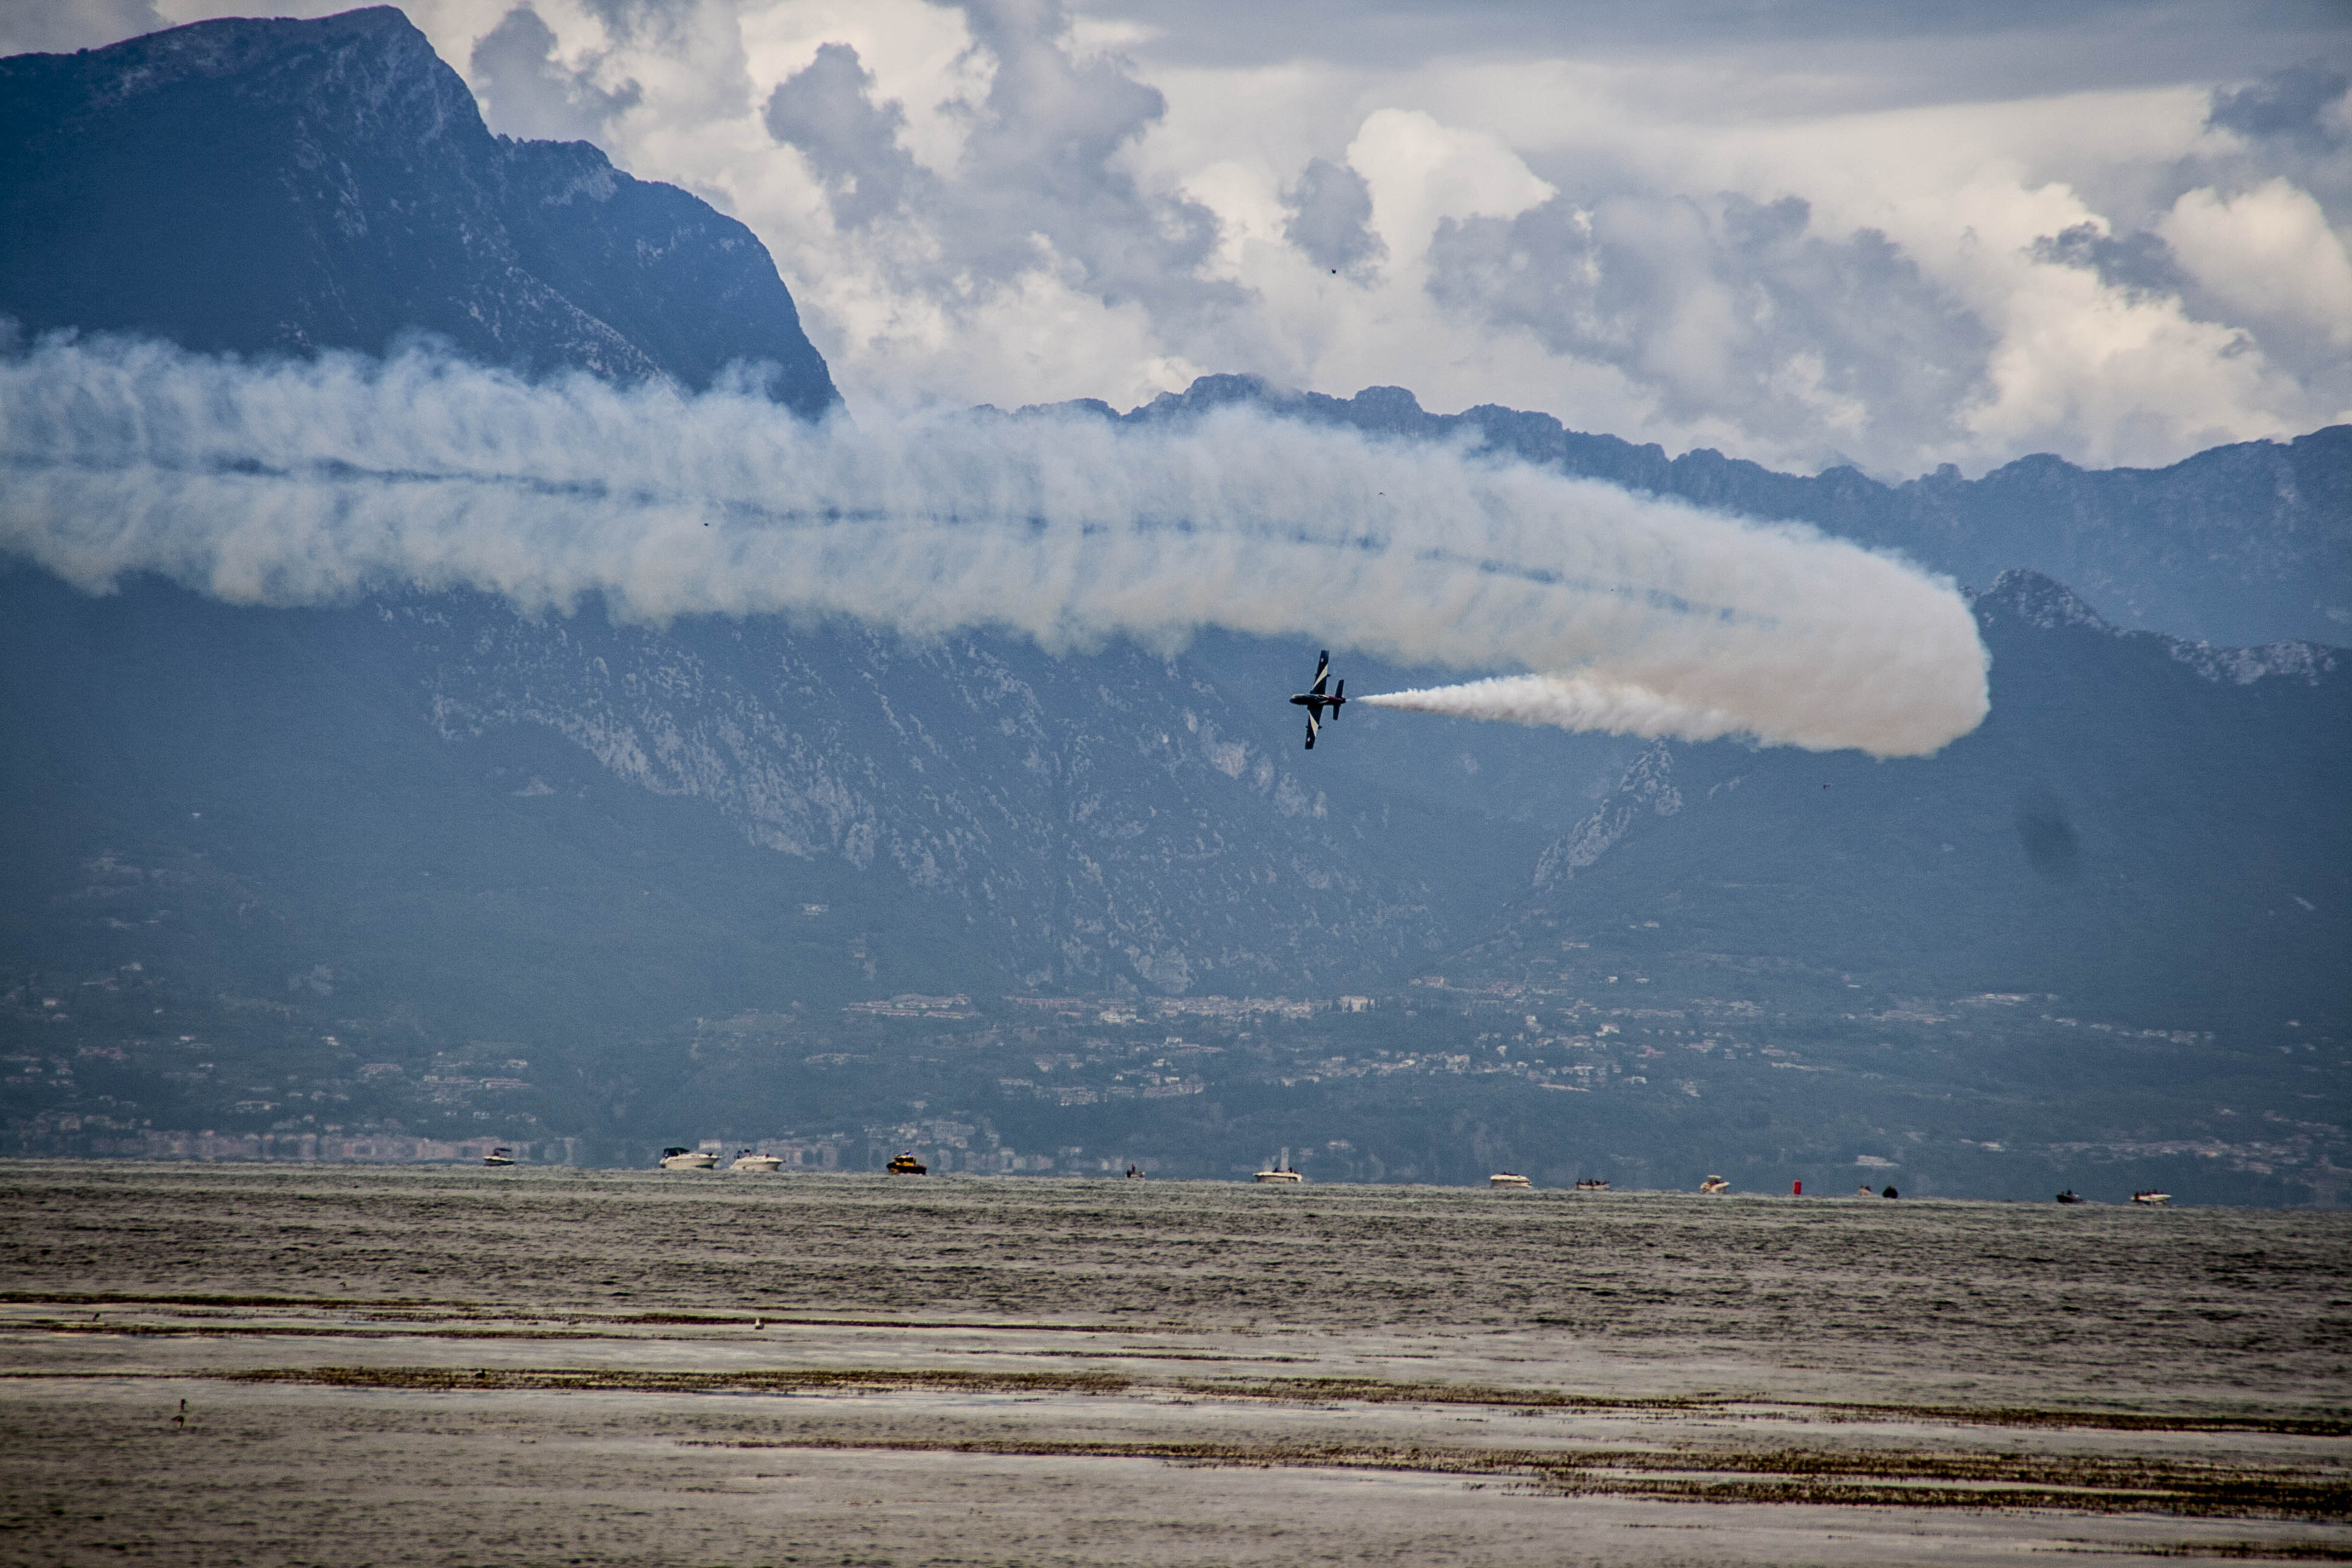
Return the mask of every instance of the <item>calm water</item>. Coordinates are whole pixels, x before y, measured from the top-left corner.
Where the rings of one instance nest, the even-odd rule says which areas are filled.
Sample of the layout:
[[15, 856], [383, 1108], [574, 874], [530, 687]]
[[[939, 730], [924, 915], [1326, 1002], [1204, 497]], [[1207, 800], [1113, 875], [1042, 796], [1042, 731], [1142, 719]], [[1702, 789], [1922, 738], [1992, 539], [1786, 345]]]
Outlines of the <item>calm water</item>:
[[[0, 1284], [15, 1419], [6, 1452], [14, 1518], [41, 1561], [124, 1560], [110, 1529], [155, 1560], [205, 1561], [168, 1542], [174, 1531], [252, 1560], [443, 1562], [497, 1533], [499, 1560], [935, 1562], [1790, 1562], [1992, 1561], [2071, 1541], [2129, 1554], [2228, 1541], [2352, 1550], [2342, 1519], [2352, 1372], [2352, 1217], [2319, 1213], [1148, 1183], [25, 1163], [0, 1169]], [[2012, 1506], [1975, 1506], [1972, 1486], [2000, 1489]]]

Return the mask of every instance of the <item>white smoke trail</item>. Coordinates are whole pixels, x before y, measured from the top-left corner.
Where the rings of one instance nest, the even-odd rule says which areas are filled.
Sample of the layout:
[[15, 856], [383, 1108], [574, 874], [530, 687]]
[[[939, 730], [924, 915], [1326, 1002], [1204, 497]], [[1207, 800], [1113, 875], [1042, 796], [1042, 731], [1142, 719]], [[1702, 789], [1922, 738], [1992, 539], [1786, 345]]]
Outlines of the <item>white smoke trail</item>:
[[48, 342], [0, 363], [0, 545], [95, 593], [147, 571], [238, 603], [318, 604], [398, 585], [493, 591], [528, 610], [567, 612], [593, 595], [634, 620], [703, 613], [845, 616], [920, 635], [965, 626], [1006, 626], [1056, 649], [1124, 635], [1171, 647], [1202, 626], [1320, 638], [1412, 663], [1538, 673], [1383, 699], [1389, 705], [1693, 740], [1738, 732], [1770, 742], [1896, 755], [1929, 752], [1977, 725], [1987, 710], [1985, 657], [1968, 608], [1948, 582], [1800, 527], [1756, 525], [1445, 447], [1385, 442], [1233, 408], [1181, 427], [1127, 429], [1090, 416], [952, 416], [811, 428], [743, 388], [689, 397], [665, 384], [622, 389], [583, 376], [539, 384], [427, 353], [244, 366], [152, 343]]
[[1693, 706], [1630, 682], [1586, 672], [1573, 675], [1536, 674], [1494, 678], [1459, 685], [1365, 696], [1362, 700], [1379, 707], [1640, 736], [1705, 740], [1752, 731], [1752, 726], [1736, 714], [1719, 709]]

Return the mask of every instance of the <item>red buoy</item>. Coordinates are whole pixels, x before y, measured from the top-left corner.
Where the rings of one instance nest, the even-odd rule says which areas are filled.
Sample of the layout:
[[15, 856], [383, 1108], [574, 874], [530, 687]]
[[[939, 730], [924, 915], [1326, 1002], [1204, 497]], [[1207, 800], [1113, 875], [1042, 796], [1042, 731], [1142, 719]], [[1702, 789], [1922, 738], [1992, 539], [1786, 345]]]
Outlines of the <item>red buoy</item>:
[[1792, 1182], [1792, 1195], [1802, 1195], [1802, 1184], [1801, 1179]]

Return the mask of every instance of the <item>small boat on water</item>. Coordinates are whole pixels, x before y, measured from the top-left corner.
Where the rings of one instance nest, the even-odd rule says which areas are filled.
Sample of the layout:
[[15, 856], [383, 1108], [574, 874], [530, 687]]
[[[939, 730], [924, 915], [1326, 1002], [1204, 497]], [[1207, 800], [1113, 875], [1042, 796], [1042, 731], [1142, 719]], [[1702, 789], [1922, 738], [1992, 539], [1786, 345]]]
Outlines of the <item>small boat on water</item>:
[[1496, 1173], [1490, 1175], [1490, 1188], [1499, 1190], [1519, 1190], [1531, 1189], [1532, 1184], [1530, 1179], [1523, 1175], [1508, 1173]]
[[780, 1169], [782, 1162], [780, 1157], [758, 1153], [749, 1149], [743, 1149], [730, 1166], [731, 1171], [758, 1173], [772, 1173]]
[[1140, 1180], [1147, 1179], [1147, 1173], [1131, 1163], [1126, 1169], [1123, 1179], [1131, 1180]]
[[909, 1152], [903, 1152], [888, 1163], [887, 1168], [888, 1173], [895, 1175], [927, 1175], [929, 1167]]
[[1611, 1188], [1610, 1180], [1600, 1178], [1584, 1178], [1577, 1181], [1574, 1189], [1579, 1192], [1608, 1192]]
[[511, 1149], [506, 1146], [497, 1146], [482, 1157], [483, 1166], [494, 1168], [513, 1166], [515, 1163]]
[[1266, 1184], [1295, 1184], [1303, 1183], [1304, 1178], [1292, 1165], [1289, 1147], [1284, 1146], [1278, 1158], [1268, 1163], [1266, 1166], [1255, 1173], [1255, 1182]]
[[2085, 1200], [2073, 1189], [2069, 1188], [2057, 1194], [2054, 1201], [2061, 1205], [2072, 1205], [2084, 1203]]
[[2171, 1195], [2168, 1193], [2151, 1189], [2133, 1193], [2132, 1204], [2146, 1206], [2164, 1206], [2169, 1204]]
[[714, 1169], [718, 1163], [718, 1155], [713, 1152], [690, 1150], [680, 1145], [665, 1149], [658, 1162], [658, 1168], [667, 1171], [698, 1171]]
[[1710, 1174], [1705, 1178], [1698, 1190], [1702, 1194], [1720, 1194], [1730, 1191], [1730, 1184], [1719, 1174]]

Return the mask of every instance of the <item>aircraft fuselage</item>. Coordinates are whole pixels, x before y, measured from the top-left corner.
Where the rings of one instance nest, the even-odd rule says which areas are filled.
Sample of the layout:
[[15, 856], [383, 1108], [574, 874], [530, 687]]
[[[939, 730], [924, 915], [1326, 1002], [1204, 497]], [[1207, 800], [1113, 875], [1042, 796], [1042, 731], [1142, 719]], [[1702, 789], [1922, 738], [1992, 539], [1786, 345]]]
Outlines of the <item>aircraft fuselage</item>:
[[1304, 749], [1314, 749], [1320, 722], [1327, 710], [1335, 720], [1347, 700], [1344, 695], [1344, 680], [1328, 693], [1325, 689], [1328, 679], [1329, 654], [1326, 651], [1320, 655], [1315, 679], [1307, 693], [1293, 694], [1289, 699], [1290, 704], [1305, 707], [1307, 710], [1307, 726]]

